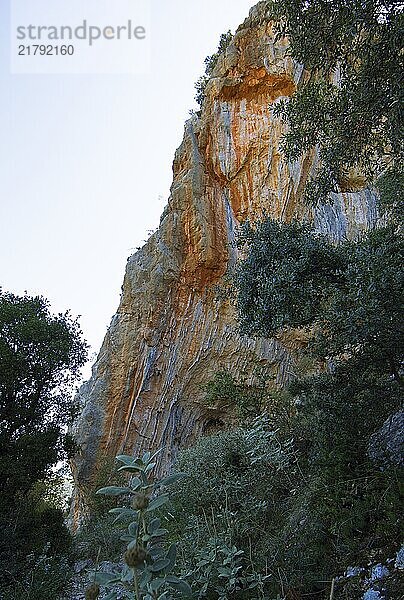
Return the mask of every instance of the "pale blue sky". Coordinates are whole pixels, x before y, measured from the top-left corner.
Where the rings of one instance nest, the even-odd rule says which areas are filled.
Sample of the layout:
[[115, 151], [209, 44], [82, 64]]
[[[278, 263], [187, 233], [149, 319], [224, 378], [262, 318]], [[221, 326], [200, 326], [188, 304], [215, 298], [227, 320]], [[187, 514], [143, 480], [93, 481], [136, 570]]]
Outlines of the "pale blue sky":
[[181, 141], [184, 123], [190, 109], [194, 108], [194, 83], [204, 70], [203, 59], [215, 50], [221, 33], [235, 28], [247, 15], [253, 0], [152, 0], [152, 65], [149, 75], [11, 75], [9, 64], [9, 1], [0, 0], [0, 172], [1, 188], [0, 211], [0, 283], [3, 288], [18, 293], [42, 294], [50, 300], [55, 312], [70, 308], [75, 315], [80, 314], [83, 331], [94, 352], [98, 351], [110, 320], [118, 305], [126, 259], [158, 224], [160, 215], [168, 197], [174, 151]]

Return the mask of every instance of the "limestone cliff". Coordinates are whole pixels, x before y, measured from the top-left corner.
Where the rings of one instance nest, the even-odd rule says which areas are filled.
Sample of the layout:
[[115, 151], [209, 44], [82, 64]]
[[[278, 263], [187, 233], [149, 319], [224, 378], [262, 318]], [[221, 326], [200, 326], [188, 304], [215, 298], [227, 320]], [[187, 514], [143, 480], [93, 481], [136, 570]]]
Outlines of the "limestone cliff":
[[311, 212], [301, 200], [307, 178], [316, 167], [316, 157], [313, 153], [292, 164], [285, 160], [278, 148], [284, 127], [272, 114], [271, 107], [278, 98], [291, 95], [307, 75], [303, 67], [289, 59], [286, 41], [274, 42], [272, 23], [265, 19], [265, 1], [252, 9], [249, 18], [239, 28], [225, 54], [220, 59], [207, 88], [202, 113], [186, 122], [183, 142], [175, 154], [171, 194], [158, 230], [140, 251], [129, 258], [119, 307], [103, 343], [90, 380], [81, 389], [82, 413], [75, 432], [82, 450], [75, 463], [76, 490], [73, 515], [76, 520], [85, 514], [85, 493], [100, 456], [163, 446], [162, 464], [171, 462], [178, 449], [209, 429], [213, 417], [200, 403], [203, 393], [201, 388], [221, 367], [250, 378], [257, 364], [272, 365], [279, 385], [283, 385], [293, 373], [293, 350], [300, 340], [292, 338], [283, 344], [273, 340], [251, 339], [238, 336], [233, 306], [228, 301], [217, 299], [216, 286], [237, 257], [233, 243], [237, 227], [247, 219], [258, 219], [264, 211], [276, 219], [289, 220], [293, 217], [314, 219], [317, 227], [335, 239], [354, 236], [376, 219], [375, 196], [371, 190], [333, 195], [331, 204]]

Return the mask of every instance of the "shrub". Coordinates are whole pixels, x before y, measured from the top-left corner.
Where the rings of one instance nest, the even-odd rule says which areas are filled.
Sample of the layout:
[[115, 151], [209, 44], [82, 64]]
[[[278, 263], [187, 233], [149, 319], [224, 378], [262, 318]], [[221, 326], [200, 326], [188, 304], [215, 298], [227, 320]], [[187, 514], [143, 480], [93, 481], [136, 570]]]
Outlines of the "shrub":
[[222, 34], [220, 40], [217, 52], [210, 56], [205, 59], [205, 74], [201, 76], [195, 85], [196, 93], [195, 99], [201, 107], [203, 103], [205, 98], [205, 92], [207, 84], [212, 75], [213, 71], [217, 64], [220, 56], [225, 52], [231, 41], [233, 36], [230, 30], [226, 33]]
[[204, 403], [212, 410], [218, 409], [222, 412], [234, 413], [236, 418], [243, 420], [247, 418], [249, 420], [261, 414], [271, 401], [271, 395], [268, 389], [267, 378], [264, 373], [257, 373], [256, 381], [255, 385], [247, 384], [243, 381], [237, 382], [233, 376], [226, 370], [221, 370], [216, 373], [211, 381], [204, 386], [205, 394]]
[[107, 514], [101, 515], [93, 516], [89, 522], [85, 524], [75, 537], [74, 544], [76, 558], [80, 560], [92, 560], [95, 564], [97, 561], [106, 561], [119, 562], [122, 555], [122, 540], [121, 542], [122, 529], [121, 525], [116, 523], [113, 515]]
[[[289, 394], [282, 394], [282, 403], [273, 405], [271, 416], [257, 418], [248, 426], [203, 438], [192, 447], [179, 454], [176, 468], [189, 475], [172, 489], [172, 519], [167, 526], [173, 539], [178, 542], [182, 568], [193, 588], [207, 598], [257, 598], [250, 585], [255, 585], [271, 598], [284, 592], [298, 599], [302, 593], [313, 598], [329, 589], [332, 579], [353, 564], [362, 564], [374, 560], [384, 560], [393, 553], [400, 538], [401, 509], [400, 480], [402, 473], [396, 468], [378, 469], [367, 456], [369, 437], [399, 405], [401, 393], [396, 381], [362, 359], [358, 358], [336, 366], [333, 372], [303, 378], [290, 386]], [[213, 387], [216, 397], [224, 397], [233, 384], [225, 377], [217, 377]], [[226, 552], [237, 557], [235, 563], [224, 564]], [[231, 592], [223, 586], [228, 575], [234, 587]], [[274, 431], [273, 427], [277, 420], [277, 409], [281, 428]]]
[[[93, 493], [88, 497], [89, 519], [78, 532], [74, 540], [75, 552], [78, 559], [91, 559], [94, 563], [98, 561], [119, 561], [122, 553], [122, 543], [120, 539], [122, 533], [120, 524], [115, 522], [115, 517], [107, 511], [116, 507], [120, 497], [97, 494]], [[128, 478], [123, 471], [118, 471], [117, 463], [112, 457], [102, 456], [98, 462], [99, 466], [91, 486], [95, 490], [114, 484], [123, 487], [127, 484]]]
[[289, 441], [281, 441], [277, 433], [269, 430], [267, 418], [261, 417], [254, 420], [248, 429], [238, 429], [203, 438], [192, 447], [179, 453], [176, 468], [188, 475], [173, 486], [171, 495], [172, 513], [173, 518], [167, 526], [172, 537], [178, 542], [181, 565], [193, 587], [198, 590], [202, 597], [212, 598], [255, 598], [258, 587], [264, 588], [270, 539], [283, 517], [282, 499], [286, 498], [299, 479], [298, 471]]
[[[29, 598], [29, 600], [54, 600], [61, 594], [67, 591], [70, 582], [72, 566], [72, 562], [68, 556], [53, 556], [49, 547], [46, 547], [41, 555], [36, 556], [31, 553], [19, 566], [18, 571], [14, 571], [11, 581], [6, 585], [0, 585], [0, 597], [4, 600], [21, 600], [21, 598]], [[7, 572], [8, 571], [2, 570], [2, 578]]]

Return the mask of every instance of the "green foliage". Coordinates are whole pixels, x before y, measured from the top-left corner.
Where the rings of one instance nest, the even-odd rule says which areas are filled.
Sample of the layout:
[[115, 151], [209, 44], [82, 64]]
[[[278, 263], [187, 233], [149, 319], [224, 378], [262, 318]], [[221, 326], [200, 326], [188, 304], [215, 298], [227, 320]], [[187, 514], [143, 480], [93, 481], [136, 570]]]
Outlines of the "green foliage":
[[35, 483], [29, 493], [30, 500], [34, 502], [37, 507], [38, 513], [49, 508], [53, 508], [60, 511], [65, 512], [69, 509], [69, 502], [68, 493], [72, 484], [72, 481], [66, 468], [62, 468], [53, 472], [44, 480], [39, 481]]
[[[119, 561], [122, 553], [122, 543], [121, 539], [122, 531], [121, 524], [115, 521], [114, 515], [107, 512], [111, 509], [116, 508], [120, 500], [119, 496], [92, 494], [87, 499], [90, 518], [76, 534], [74, 540], [75, 553], [78, 559], [97, 561]], [[98, 468], [92, 483], [92, 489], [104, 488], [113, 484], [122, 487], [126, 485], [128, 478], [123, 472], [118, 472], [117, 462], [112, 458], [103, 455], [98, 461]]]
[[288, 157], [295, 158], [317, 146], [322, 164], [321, 172], [309, 184], [306, 195], [313, 202], [322, 201], [329, 191], [349, 188], [349, 174], [352, 169], [369, 181], [374, 181], [384, 169], [399, 165], [403, 158], [403, 127], [401, 106], [403, 98], [402, 32], [403, 24], [402, 3], [393, 0], [384, 2], [376, 0], [275, 0], [270, 6], [277, 19], [279, 36], [288, 36], [291, 55], [311, 72], [311, 76], [290, 100], [280, 102], [275, 109], [290, 125], [284, 140], [284, 149]]
[[327, 305], [322, 308], [323, 314], [320, 319], [319, 350], [330, 356], [337, 356], [346, 351], [352, 356], [363, 356], [373, 363], [383, 365], [386, 370], [401, 383], [401, 378], [398, 371], [403, 355], [404, 340], [403, 317], [404, 295], [403, 267], [404, 247], [402, 235], [396, 228], [390, 226], [380, 229], [375, 229], [358, 242], [344, 244], [341, 248], [347, 258], [342, 285], [337, 286]]
[[239, 550], [228, 541], [229, 536], [220, 535], [209, 540], [204, 548], [198, 548], [195, 554], [194, 565], [186, 574], [187, 579], [191, 581], [196, 589], [198, 599], [213, 598], [220, 600], [229, 600], [235, 598], [252, 598], [259, 600], [267, 598], [265, 594], [265, 587], [268, 577], [255, 572], [251, 565], [246, 566], [246, 561], [243, 550]]
[[[276, 336], [285, 328], [306, 328], [311, 337], [309, 352], [329, 366], [324, 374], [302, 378], [290, 387], [292, 434], [302, 476], [292, 496], [283, 499], [284, 517], [272, 537], [274, 558], [269, 567], [275, 584], [274, 593], [285, 588], [290, 595], [314, 597], [330, 592], [324, 584], [350, 565], [371, 563], [393, 554], [400, 536], [401, 473], [393, 467], [380, 471], [368, 459], [367, 450], [370, 437], [402, 402], [403, 318], [403, 244], [399, 226], [402, 215], [402, 75], [402, 3], [388, 2], [274, 0], [270, 9], [277, 14], [279, 36], [286, 35], [291, 43], [291, 55], [311, 72], [293, 98], [279, 102], [274, 111], [289, 123], [282, 147], [291, 161], [316, 148], [320, 158], [321, 169], [307, 187], [306, 196], [310, 202], [324, 201], [330, 191], [353, 191], [368, 182], [376, 182], [381, 196], [380, 208], [385, 208], [392, 224], [370, 232], [360, 240], [334, 246], [305, 226], [276, 224], [268, 220], [254, 228], [247, 226], [239, 239], [246, 256], [235, 276], [241, 330], [252, 335]], [[360, 597], [359, 587], [336, 588], [335, 597]]]
[[403, 262], [404, 246], [401, 234], [392, 226], [374, 230], [357, 242], [346, 242], [337, 247], [305, 226], [293, 222], [289, 225], [267, 220], [254, 228], [247, 225], [240, 240], [248, 255], [240, 264], [235, 275], [235, 282], [241, 330], [245, 333], [274, 336], [281, 327], [312, 327], [315, 333], [311, 347], [319, 357], [337, 358], [341, 355], [360, 356], [379, 364], [401, 384], [399, 368], [403, 353], [404, 339], [402, 306], [404, 302], [403, 293]]
[[131, 475], [126, 486], [108, 486], [98, 490], [96, 494], [114, 497], [121, 497], [127, 500], [127, 506], [114, 508], [109, 511], [115, 518], [115, 523], [128, 523], [125, 534], [121, 536], [121, 541], [127, 544], [124, 556], [124, 568], [119, 572], [107, 573], [96, 570], [93, 574], [93, 583], [87, 591], [86, 598], [98, 598], [100, 586], [106, 587], [109, 592], [107, 597], [111, 600], [117, 598], [117, 586], [122, 589], [125, 598], [137, 600], [170, 600], [177, 591], [184, 597], [191, 596], [191, 590], [186, 582], [172, 574], [176, 559], [176, 547], [173, 543], [168, 549], [164, 542], [167, 532], [162, 526], [161, 519], [156, 516], [156, 512], [168, 502], [168, 496], [164, 489], [183, 476], [179, 474], [155, 482], [153, 472], [156, 465], [155, 460], [159, 452], [152, 454], [147, 452], [140, 458], [123, 455], [116, 457], [122, 466], [117, 470]]
[[204, 387], [206, 394], [204, 401], [209, 408], [215, 410], [226, 411], [230, 414], [233, 410], [239, 419], [252, 418], [262, 414], [264, 410], [268, 405], [269, 397], [266, 379], [263, 373], [257, 373], [257, 381], [255, 385], [248, 385], [244, 382], [236, 382], [234, 378], [227, 370], [223, 370], [217, 372], [212, 380], [207, 383]]
[[218, 48], [216, 53], [205, 58], [205, 74], [201, 76], [195, 85], [196, 93], [195, 99], [201, 108], [205, 98], [205, 92], [207, 84], [218, 62], [220, 56], [224, 54], [232, 39], [233, 35], [230, 29], [228, 32], [221, 35]]
[[[266, 540], [267, 572], [271, 577], [269, 588], [272, 594], [286, 593], [292, 597], [316, 597], [330, 592], [327, 583], [351, 565], [371, 564], [394, 555], [400, 540], [402, 493], [402, 471], [392, 465], [381, 471], [368, 457], [369, 438], [382, 426], [388, 416], [399, 410], [402, 401], [403, 319], [403, 242], [400, 230], [395, 223], [371, 231], [356, 242], [344, 242], [336, 247], [307, 226], [294, 223], [287, 225], [267, 220], [253, 227], [247, 225], [239, 238], [244, 257], [234, 277], [242, 333], [276, 336], [285, 328], [306, 328], [309, 338], [307, 357], [322, 362], [324, 371], [316, 375], [302, 374], [289, 388], [283, 400], [289, 403], [285, 428], [284, 410], [280, 415], [279, 441], [293, 438], [292, 453], [295, 459], [280, 475], [280, 480], [274, 488], [275, 497], [282, 510], [257, 526], [262, 536]], [[222, 473], [216, 482], [218, 496], [232, 485]], [[205, 464], [214, 464], [219, 451], [212, 448], [211, 457], [204, 456]], [[254, 545], [254, 567], [259, 573], [259, 546]], [[253, 532], [257, 527], [253, 515], [246, 518]], [[262, 473], [255, 477], [267, 489]], [[190, 509], [197, 515], [190, 491]], [[277, 422], [275, 405], [271, 422]], [[342, 590], [340, 598], [345, 597], [349, 586]], [[393, 196], [398, 191], [390, 181]], [[230, 478], [235, 484], [237, 476], [229, 473]], [[281, 493], [283, 478], [288, 480]], [[192, 461], [201, 469], [195, 457]]]
[[236, 287], [240, 327], [243, 333], [265, 335], [273, 335], [282, 327], [302, 327], [311, 326], [320, 317], [322, 305], [342, 276], [345, 265], [345, 258], [338, 248], [331, 245], [324, 237], [313, 234], [309, 226], [295, 221], [288, 225], [268, 219], [253, 227], [247, 223], [241, 231], [239, 238], [239, 246], [247, 252], [246, 258], [239, 263], [234, 282]]
[[66, 457], [68, 449], [72, 449], [71, 439], [66, 433], [66, 427], [73, 419], [75, 412], [71, 397], [73, 384], [79, 377], [79, 371], [86, 359], [87, 346], [82, 340], [78, 323], [67, 313], [54, 316], [49, 312], [49, 303], [42, 297], [17, 296], [0, 290], [0, 562], [4, 573], [3, 584], [12, 586], [16, 576], [22, 581], [25, 576], [26, 557], [32, 553], [38, 558], [46, 545], [53, 554], [66, 551], [70, 545], [70, 536], [65, 526], [62, 508], [56, 505], [61, 495], [50, 492], [52, 479], [51, 468], [57, 461]]
[[368, 446], [371, 435], [380, 428], [388, 416], [399, 409], [402, 401], [403, 317], [403, 240], [399, 229], [395, 224], [372, 230], [360, 240], [335, 246], [306, 226], [295, 223], [288, 225], [267, 220], [254, 228], [247, 225], [240, 240], [245, 256], [235, 276], [241, 327], [245, 333], [271, 336], [288, 327], [306, 328], [311, 335], [307, 351], [329, 367], [322, 373], [309, 376], [303, 375], [290, 386], [288, 392], [291, 405], [290, 429], [301, 477], [294, 481], [294, 493], [281, 497], [283, 511], [275, 531], [271, 531], [271, 541], [269, 570], [274, 584], [273, 593], [287, 587], [290, 594], [322, 594], [326, 592], [325, 583], [350, 566], [385, 559], [394, 552], [400, 536], [402, 493], [402, 472], [392, 466], [382, 471], [368, 459]]
[[[28, 556], [24, 565], [19, 565], [19, 571], [14, 575], [10, 584], [3, 588], [0, 583], [0, 597], [4, 600], [21, 600], [21, 598], [27, 598], [30, 600], [55, 600], [55, 598], [64, 597], [68, 589], [70, 581], [72, 567], [72, 563], [68, 558], [61, 556], [53, 557], [48, 548], [45, 548], [44, 552], [38, 556], [32, 554]], [[3, 570], [2, 578], [5, 574]]]
[[171, 497], [171, 511], [173, 518], [166, 526], [178, 544], [181, 566], [193, 588], [201, 598], [264, 598], [264, 591], [270, 539], [283, 515], [282, 498], [286, 498], [295, 484], [297, 469], [289, 440], [281, 442], [277, 433], [268, 429], [267, 418], [256, 418], [248, 429], [238, 429], [203, 438], [188, 450], [183, 450], [179, 455], [176, 467], [189, 476], [173, 486]]
[[[202, 438], [192, 447], [179, 453], [176, 467], [185, 477], [165, 479], [167, 484], [172, 483], [168, 513], [159, 513], [159, 526], [177, 547], [176, 575], [190, 584], [195, 598], [214, 600], [246, 599], [251, 600], [272, 600], [276, 597], [317, 597], [329, 592], [331, 580], [352, 565], [374, 564], [394, 555], [400, 537], [402, 496], [399, 470], [394, 468], [380, 470], [370, 462], [367, 453], [369, 439], [401, 401], [401, 391], [398, 383], [366, 358], [359, 357], [335, 366], [333, 372], [299, 379], [273, 408], [270, 416], [256, 418], [245, 427]], [[132, 497], [132, 506], [112, 509], [112, 514], [132, 522], [124, 540], [134, 545], [139, 517], [134, 522], [134, 513], [165, 505], [166, 497], [164, 493], [146, 508], [134, 510], [133, 502], [146, 506], [144, 496], [138, 497], [124, 484], [100, 490], [110, 498]], [[225, 397], [234, 383], [222, 372], [213, 383], [215, 397]], [[120, 457], [133, 476], [135, 487], [139, 484], [139, 462], [129, 457]], [[345, 587], [339, 586], [335, 598], [348, 598], [350, 589], [356, 589], [352, 582]], [[122, 575], [98, 575], [99, 583]], [[146, 537], [151, 534], [146, 524]]]
[[51, 465], [65, 456], [66, 435], [63, 428], [71, 422], [75, 414], [75, 408], [71, 399], [72, 386], [80, 375], [79, 371], [86, 359], [86, 345], [82, 340], [79, 325], [68, 313], [51, 316], [48, 302], [42, 298], [20, 297], [1, 291], [0, 298], [0, 485], [2, 497], [15, 497], [15, 493], [26, 493], [34, 483], [46, 475]]
[[[12, 522], [8, 514], [2, 515], [3, 520], [1, 562], [6, 571], [12, 573], [14, 569], [18, 569], [18, 565], [24, 561], [26, 556], [33, 552], [36, 556], [40, 556], [45, 546], [49, 546], [51, 552], [55, 554], [62, 554], [70, 548], [71, 537], [64, 523], [64, 513], [60, 510], [49, 506], [45, 507], [42, 502], [40, 506], [28, 503], [32, 500], [28, 497], [26, 503], [16, 504]], [[4, 517], [9, 517], [10, 521], [6, 521]]]
[[295, 381], [290, 387], [290, 393], [299, 400], [299, 437], [310, 450], [309, 458], [311, 466], [316, 465], [316, 469], [332, 468], [336, 478], [341, 477], [349, 469], [362, 469], [364, 464], [367, 469], [367, 453], [368, 437], [382, 424], [386, 417], [400, 408], [401, 392], [399, 385], [389, 376], [377, 369], [365, 359], [356, 359], [339, 365], [330, 373], [325, 373]]
[[120, 524], [115, 522], [115, 517], [111, 514], [101, 515], [99, 514], [92, 517], [90, 521], [83, 526], [76, 535], [74, 539], [74, 547], [75, 555], [78, 560], [91, 560], [95, 563], [98, 561], [114, 561], [119, 562], [122, 554], [122, 543], [121, 539], [122, 532], [122, 528]]
[[57, 593], [65, 590], [71, 574], [71, 536], [65, 524], [65, 515], [64, 510], [65, 494], [55, 477], [36, 483], [25, 499], [15, 504], [13, 515], [3, 514], [2, 521], [0, 565], [2, 570], [2, 576], [0, 584], [0, 597], [5, 600], [18, 600], [24, 596], [38, 600], [53, 600]]
[[364, 360], [355, 359], [337, 366], [333, 372], [302, 379], [291, 386], [290, 392], [299, 404], [294, 430], [295, 445], [299, 452], [299, 464], [305, 477], [298, 493], [287, 502], [287, 518], [279, 532], [278, 544], [282, 549], [279, 555], [279, 568], [288, 572], [289, 585], [315, 591], [322, 590], [320, 582], [331, 578], [351, 565], [361, 565], [377, 559], [381, 560], [388, 557], [400, 539], [402, 493], [400, 480], [402, 473], [393, 467], [382, 471], [370, 462], [367, 453], [370, 436], [399, 405], [402, 395], [399, 384]]
[[[92, 482], [92, 489], [96, 490], [114, 484], [122, 487], [126, 485], [128, 477], [124, 472], [118, 470], [117, 461], [110, 457], [103, 455], [98, 459], [98, 466], [97, 471]], [[88, 507], [91, 517], [96, 520], [101, 517], [104, 517], [106, 512], [110, 509], [115, 507], [119, 498], [97, 494], [92, 494], [88, 499]]]
[[[200, 598], [246, 598], [250, 599], [282, 597], [316, 597], [329, 591], [331, 580], [352, 565], [374, 563], [393, 555], [400, 537], [402, 495], [399, 469], [389, 468], [381, 471], [368, 459], [367, 450], [370, 436], [399, 405], [401, 393], [398, 383], [363, 360], [340, 364], [331, 374], [324, 373], [297, 381], [290, 389], [287, 424], [277, 431], [272, 429], [276, 416], [257, 419], [245, 429], [238, 429], [203, 438], [178, 456], [177, 468], [189, 476], [173, 486], [171, 494], [171, 518], [166, 527], [178, 545], [179, 568]], [[285, 420], [281, 410], [279, 421]]]
[[392, 221], [395, 217], [399, 221], [403, 218], [404, 208], [404, 172], [398, 167], [387, 170], [377, 181], [377, 186], [380, 193], [380, 201], [382, 206], [388, 213]]

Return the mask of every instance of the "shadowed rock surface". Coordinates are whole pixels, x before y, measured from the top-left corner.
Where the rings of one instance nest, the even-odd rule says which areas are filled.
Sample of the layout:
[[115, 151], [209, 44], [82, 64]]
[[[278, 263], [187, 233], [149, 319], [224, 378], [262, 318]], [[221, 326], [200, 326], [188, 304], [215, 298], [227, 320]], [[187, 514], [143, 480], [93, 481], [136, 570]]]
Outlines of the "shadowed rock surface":
[[369, 455], [372, 460], [381, 466], [387, 468], [392, 466], [399, 467], [404, 467], [404, 411], [398, 411], [387, 419], [379, 431], [371, 436], [369, 446]]

